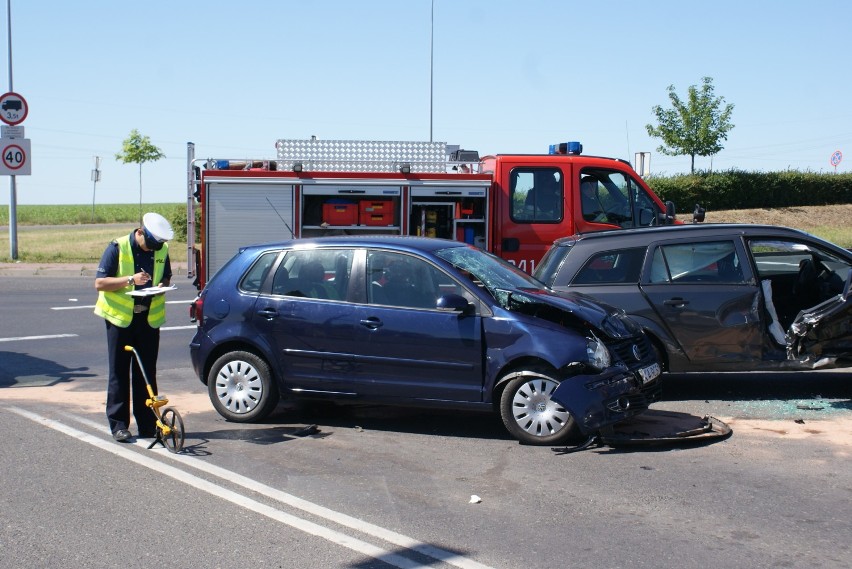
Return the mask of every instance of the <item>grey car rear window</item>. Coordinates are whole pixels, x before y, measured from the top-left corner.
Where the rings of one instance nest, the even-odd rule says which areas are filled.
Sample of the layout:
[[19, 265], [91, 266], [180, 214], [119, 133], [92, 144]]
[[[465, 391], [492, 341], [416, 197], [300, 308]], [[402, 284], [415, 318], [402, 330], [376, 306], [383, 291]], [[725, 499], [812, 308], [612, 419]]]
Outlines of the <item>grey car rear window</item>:
[[639, 247], [598, 253], [590, 258], [577, 274], [572, 283], [574, 285], [638, 283], [646, 249], [645, 247]]

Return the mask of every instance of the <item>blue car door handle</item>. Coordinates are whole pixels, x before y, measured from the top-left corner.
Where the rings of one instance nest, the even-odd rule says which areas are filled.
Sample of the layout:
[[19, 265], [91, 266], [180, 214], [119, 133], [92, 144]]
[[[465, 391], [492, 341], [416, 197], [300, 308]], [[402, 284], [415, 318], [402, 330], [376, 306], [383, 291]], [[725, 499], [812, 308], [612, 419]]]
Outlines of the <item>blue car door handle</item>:
[[384, 325], [379, 318], [373, 317], [368, 318], [360, 320], [360, 324], [370, 329], [375, 329], [379, 328]]
[[257, 311], [257, 315], [268, 320], [271, 320], [275, 318], [279, 315], [278, 311], [273, 308], [265, 308]]
[[665, 306], [680, 307], [689, 304], [689, 301], [682, 298], [674, 298], [664, 301]]

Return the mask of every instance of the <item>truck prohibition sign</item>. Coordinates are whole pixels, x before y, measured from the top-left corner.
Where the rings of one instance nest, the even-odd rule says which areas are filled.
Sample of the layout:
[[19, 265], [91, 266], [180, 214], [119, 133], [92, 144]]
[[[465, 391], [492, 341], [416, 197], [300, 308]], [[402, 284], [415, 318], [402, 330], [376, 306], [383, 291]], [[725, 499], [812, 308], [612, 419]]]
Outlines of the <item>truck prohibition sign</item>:
[[28, 106], [24, 98], [19, 94], [12, 92], [8, 92], [0, 96], [0, 120], [9, 125], [16, 125], [21, 123], [26, 119], [28, 112]]

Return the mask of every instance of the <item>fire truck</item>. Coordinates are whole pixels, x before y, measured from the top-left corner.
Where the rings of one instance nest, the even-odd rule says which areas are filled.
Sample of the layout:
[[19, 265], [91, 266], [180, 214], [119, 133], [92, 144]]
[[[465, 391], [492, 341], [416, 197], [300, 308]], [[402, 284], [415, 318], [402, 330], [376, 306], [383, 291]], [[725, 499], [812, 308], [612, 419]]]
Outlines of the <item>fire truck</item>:
[[[196, 159], [194, 143], [187, 143], [187, 221], [188, 275], [199, 288], [244, 245], [285, 239], [340, 234], [373, 234], [416, 235], [464, 241], [500, 256], [530, 273], [556, 238], [583, 232], [675, 223], [674, 204], [662, 202], [625, 160], [583, 155], [580, 142], [555, 143], [543, 154], [499, 154], [480, 157], [478, 152], [439, 142], [321, 140], [314, 137], [302, 140], [284, 139], [276, 141], [276, 159]], [[197, 207], [200, 211], [200, 243], [195, 243]]]

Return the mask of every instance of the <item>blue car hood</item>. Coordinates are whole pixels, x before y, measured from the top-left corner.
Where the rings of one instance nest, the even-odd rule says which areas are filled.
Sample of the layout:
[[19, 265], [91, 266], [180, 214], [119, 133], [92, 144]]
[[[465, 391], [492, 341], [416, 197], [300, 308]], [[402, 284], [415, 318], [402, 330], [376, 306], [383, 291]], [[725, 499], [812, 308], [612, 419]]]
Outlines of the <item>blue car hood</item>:
[[622, 310], [601, 302], [585, 294], [570, 292], [557, 295], [545, 290], [527, 289], [517, 289], [508, 292], [507, 309], [520, 312], [563, 325], [570, 326], [591, 327], [599, 334], [615, 339], [633, 337], [641, 334], [641, 329]]

